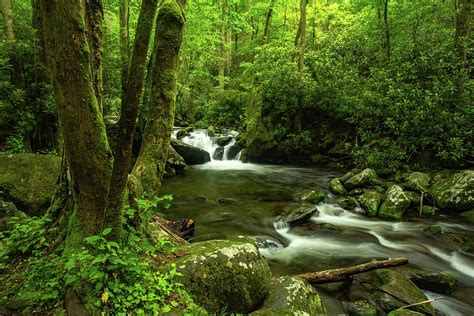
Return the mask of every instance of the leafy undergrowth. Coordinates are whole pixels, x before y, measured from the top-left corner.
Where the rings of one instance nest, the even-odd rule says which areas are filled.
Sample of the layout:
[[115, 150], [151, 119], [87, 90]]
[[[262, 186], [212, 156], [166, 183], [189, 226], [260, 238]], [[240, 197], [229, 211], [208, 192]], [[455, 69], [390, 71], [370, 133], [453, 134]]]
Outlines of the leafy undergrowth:
[[159, 207], [166, 207], [170, 198], [159, 198], [152, 201], [138, 200], [138, 212], [134, 208], [126, 207], [124, 219], [125, 234], [121, 244], [106, 238], [112, 229], [106, 227], [99, 235], [86, 237], [82, 248], [69, 255], [64, 254], [61, 229], [54, 225], [51, 217], [33, 218], [16, 222], [13, 229], [0, 235], [0, 268], [2, 272], [0, 279], [0, 314], [2, 306], [23, 311], [51, 314], [63, 311], [67, 289], [74, 289], [85, 302], [88, 309], [106, 315], [127, 315], [131, 313], [138, 315], [162, 314], [172, 310], [191, 311], [197, 309], [182, 285], [174, 281], [178, 274], [173, 266], [165, 272], [157, 271], [156, 262], [162, 262], [161, 258], [172, 258], [176, 247], [166, 239], [161, 239], [152, 243], [139, 231], [129, 224], [139, 214], [143, 221], [148, 220]]

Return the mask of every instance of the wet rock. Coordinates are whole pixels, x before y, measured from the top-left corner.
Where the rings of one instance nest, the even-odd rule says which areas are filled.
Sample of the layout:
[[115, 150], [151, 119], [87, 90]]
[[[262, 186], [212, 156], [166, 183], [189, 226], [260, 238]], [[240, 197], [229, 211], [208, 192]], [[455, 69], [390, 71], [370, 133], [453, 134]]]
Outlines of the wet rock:
[[232, 137], [230, 136], [221, 136], [223, 137], [219, 137], [216, 141], [217, 145], [221, 146], [225, 146], [227, 145], [232, 141]]
[[351, 171], [348, 172], [341, 177], [339, 179], [341, 183], [343, 183], [348, 180], [348, 179], [353, 177], [355, 174]]
[[427, 205], [423, 205], [421, 211], [422, 215], [428, 216], [432, 216], [436, 214], [437, 208], [433, 206]]
[[355, 188], [357, 189], [354, 189], [349, 192], [348, 193], [349, 196], [356, 196], [360, 195], [364, 193], [364, 189], [360, 188]]
[[351, 197], [346, 197], [348, 198], [344, 198], [338, 201], [339, 207], [340, 205], [343, 209], [350, 210], [354, 210], [357, 206], [357, 201], [355, 198]]
[[231, 160], [236, 159], [236, 158], [238, 155], [243, 149], [241, 146], [237, 145], [233, 145], [229, 147], [228, 152], [228, 159]]
[[57, 186], [56, 182], [59, 176], [61, 163], [61, 158], [56, 156], [31, 154], [17, 154], [13, 155], [0, 155], [0, 198], [14, 203], [16, 207], [31, 216], [35, 216], [42, 215], [45, 210], [49, 207], [50, 203]]
[[272, 286], [262, 308], [250, 315], [315, 315], [326, 314], [326, 310], [319, 294], [311, 285], [303, 280], [296, 277], [285, 276], [277, 278], [273, 281]]
[[367, 215], [372, 216], [376, 216], [377, 214], [378, 209], [381, 202], [382, 196], [379, 192], [372, 190], [365, 190], [363, 194], [358, 197], [358, 199], [362, 207], [365, 211]]
[[292, 225], [303, 223], [310, 220], [311, 217], [316, 213], [317, 209], [315, 206], [299, 206], [288, 211], [288, 215], [279, 216], [277, 221], [282, 221]]
[[171, 141], [171, 145], [176, 151], [185, 161], [188, 164], [203, 164], [210, 161], [210, 156], [208, 152], [199, 148], [189, 145], [177, 140], [173, 139]]
[[375, 316], [377, 315], [377, 311], [374, 306], [373, 306], [366, 300], [357, 300], [357, 301], [349, 303], [348, 310], [349, 310], [349, 314], [355, 316]]
[[183, 129], [178, 131], [176, 135], [176, 138], [179, 140], [187, 136], [190, 136], [190, 134], [193, 130], [193, 128], [191, 127], [187, 127]]
[[[417, 286], [401, 273], [394, 269], [380, 269], [374, 271], [357, 275], [353, 277], [356, 282], [352, 284], [350, 291], [350, 297], [351, 301], [361, 300], [367, 300], [374, 304], [377, 309], [385, 312], [389, 312], [407, 305], [417, 303], [428, 300], [426, 296]], [[413, 307], [412, 309], [418, 312], [429, 314], [434, 312], [433, 308], [430, 303]]]
[[377, 175], [373, 169], [367, 168], [345, 181], [343, 186], [349, 190], [360, 187], [364, 186], [370, 183], [371, 179], [377, 178]]
[[450, 294], [457, 283], [456, 278], [449, 272], [431, 272], [419, 269], [403, 268], [398, 269], [416, 285], [422, 289], [438, 293]]
[[214, 126], [210, 126], [207, 128], [208, 136], [211, 137], [215, 137], [216, 133], [216, 130]]
[[420, 203], [420, 200], [421, 196], [419, 193], [412, 191], [405, 191], [405, 193], [410, 200], [410, 206], [415, 207], [419, 207]]
[[[272, 282], [270, 269], [267, 263], [261, 256], [256, 246], [252, 244], [217, 240], [188, 244], [178, 248], [178, 253], [186, 254], [174, 261], [177, 272], [182, 274], [175, 279], [184, 285], [196, 304], [203, 307], [210, 313], [219, 313], [225, 310], [228, 313], [248, 313], [253, 311], [261, 305], [269, 292]], [[163, 270], [171, 269], [171, 266], [164, 266]]]
[[474, 224], [474, 210], [469, 210], [471, 211], [467, 211], [460, 214], [463, 217], [469, 222], [472, 224]]
[[327, 194], [319, 190], [306, 190], [297, 194], [297, 200], [313, 204], [317, 204], [324, 201], [326, 195]]
[[4, 231], [9, 230], [13, 228], [13, 226], [10, 222], [14, 219], [19, 219], [19, 220], [28, 218], [28, 215], [18, 210], [14, 204], [10, 202], [6, 202], [1, 199], [0, 200], [0, 231]]
[[437, 178], [432, 187], [432, 195], [435, 201], [436, 206], [442, 209], [450, 209], [460, 211], [474, 208], [474, 170], [466, 170], [459, 172], [445, 178], [441, 176]]
[[224, 153], [225, 149], [224, 147], [219, 147], [214, 151], [213, 158], [215, 160], [223, 160]]
[[167, 167], [173, 168], [178, 173], [182, 173], [186, 167], [187, 165], [183, 157], [177, 153], [175, 149], [170, 145], [170, 146], [167, 159]]
[[219, 204], [233, 204], [237, 202], [237, 200], [230, 198], [218, 198], [217, 201]]
[[385, 201], [382, 203], [378, 212], [379, 216], [386, 218], [399, 220], [403, 215], [410, 204], [410, 199], [405, 193], [399, 185], [393, 185], [387, 190], [386, 194]]
[[413, 172], [408, 176], [406, 184], [406, 187], [413, 190], [420, 192], [427, 192], [429, 191], [430, 183], [430, 176], [424, 173], [418, 172]]
[[339, 195], [345, 195], [347, 192], [345, 188], [342, 184], [340, 180], [338, 178], [334, 178], [329, 182], [328, 186], [331, 192], [332, 192]]
[[428, 232], [434, 234], [442, 234], [444, 231], [442, 226], [440, 225], [433, 225], [424, 229], [423, 231]]
[[320, 225], [320, 229], [323, 231], [334, 233], [338, 233], [342, 232], [342, 228], [339, 227], [335, 225], [327, 223], [324, 223]]

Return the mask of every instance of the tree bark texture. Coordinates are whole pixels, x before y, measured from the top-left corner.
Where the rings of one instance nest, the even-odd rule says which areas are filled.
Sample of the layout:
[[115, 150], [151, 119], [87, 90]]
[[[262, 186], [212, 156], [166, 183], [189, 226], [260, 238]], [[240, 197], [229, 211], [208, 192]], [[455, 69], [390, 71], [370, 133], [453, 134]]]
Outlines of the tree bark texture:
[[135, 40], [131, 58], [130, 67], [128, 67], [125, 90], [123, 92], [121, 112], [119, 123], [119, 133], [117, 143], [117, 147], [114, 151], [114, 161], [110, 192], [108, 199], [107, 222], [112, 224], [112, 235], [118, 238], [121, 227], [120, 219], [122, 215], [122, 210], [126, 188], [129, 168], [131, 163], [133, 138], [136, 125], [137, 116], [144, 83], [144, 76], [147, 65], [147, 56], [158, 0], [143, 0], [138, 20]]
[[87, 11], [82, 0], [42, 0], [40, 5], [44, 30], [45, 48], [53, 84], [61, 130], [64, 136], [65, 151], [71, 175], [73, 200], [73, 212], [71, 216], [66, 246], [72, 248], [82, 241], [83, 236], [98, 234], [105, 225], [104, 219], [112, 169], [112, 154], [106, 136], [104, 123], [94, 87], [94, 77], [91, 64], [91, 49], [89, 43], [85, 18]]
[[122, 73], [122, 97], [126, 92], [127, 85], [126, 82], [128, 74], [129, 64], [129, 53], [130, 48], [129, 39], [129, 0], [120, 0], [120, 6], [119, 10], [120, 20], [120, 49], [121, 53]]
[[362, 273], [378, 269], [382, 269], [391, 267], [395, 267], [408, 264], [408, 259], [404, 258], [395, 258], [380, 261], [372, 260], [371, 262], [355, 266], [344, 268], [333, 269], [316, 272], [311, 273], [301, 274], [297, 276], [303, 279], [312, 284], [321, 284], [325, 283], [338, 282], [346, 280], [353, 275]]
[[4, 23], [5, 39], [8, 40], [13, 40], [15, 37], [14, 31], [13, 16], [12, 5], [11, 0], [1, 0], [1, 7]]
[[154, 196], [158, 194], [162, 179], [169, 149], [170, 139], [174, 121], [179, 56], [179, 52], [182, 40], [185, 20], [184, 13], [184, 5], [178, 4], [177, 0], [163, 0], [157, 15], [151, 75], [151, 90], [147, 121], [140, 150], [139, 156], [133, 169], [131, 182], [135, 192], [143, 191], [149, 196]]

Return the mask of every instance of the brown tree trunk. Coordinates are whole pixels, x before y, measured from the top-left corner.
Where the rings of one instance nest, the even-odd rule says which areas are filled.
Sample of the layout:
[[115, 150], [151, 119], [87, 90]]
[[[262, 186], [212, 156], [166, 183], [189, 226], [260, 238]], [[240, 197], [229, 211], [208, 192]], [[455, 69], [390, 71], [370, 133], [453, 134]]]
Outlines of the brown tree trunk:
[[148, 117], [139, 154], [131, 176], [131, 186], [135, 194], [145, 193], [150, 196], [156, 196], [160, 188], [169, 148], [171, 134], [174, 123], [175, 101], [176, 95], [179, 54], [184, 28], [184, 4], [178, 4], [176, 0], [163, 0], [157, 16], [151, 75], [151, 92], [148, 113]]
[[353, 275], [362, 273], [378, 269], [382, 269], [391, 267], [395, 267], [408, 264], [408, 259], [404, 258], [393, 258], [395, 259], [381, 260], [383, 261], [372, 260], [371, 262], [351, 267], [333, 269], [317, 272], [302, 274], [296, 276], [303, 279], [312, 284], [319, 284], [335, 282], [340, 282], [346, 280]]
[[138, 20], [134, 45], [132, 53], [131, 62], [127, 72], [126, 84], [123, 95], [121, 113], [119, 124], [117, 146], [114, 151], [114, 161], [110, 192], [108, 198], [107, 223], [114, 223], [110, 226], [114, 229], [111, 236], [117, 239], [119, 235], [121, 227], [121, 221], [119, 220], [122, 216], [122, 211], [127, 182], [129, 168], [131, 163], [133, 137], [136, 126], [137, 115], [138, 111], [144, 83], [144, 75], [147, 64], [147, 56], [158, 0], [143, 0]]
[[14, 31], [13, 16], [11, 0], [1, 0], [1, 7], [4, 23], [5, 39], [8, 40], [14, 40], [15, 36]]
[[128, 74], [129, 64], [129, 51], [130, 47], [129, 40], [129, 0], [120, 0], [120, 14], [119, 12], [120, 18], [120, 49], [121, 53], [122, 73], [122, 100], [126, 91], [126, 86], [127, 86], [126, 82]]
[[59, 119], [64, 138], [66, 156], [71, 174], [73, 202], [73, 210], [70, 216], [68, 234], [66, 242], [66, 252], [71, 251], [81, 244], [84, 236], [97, 235], [105, 225], [104, 219], [112, 169], [112, 154], [106, 137], [105, 128], [94, 88], [94, 78], [91, 68], [91, 55], [87, 31], [84, 27], [86, 10], [81, 0], [58, 0], [54, 1], [42, 0], [41, 5], [41, 15], [44, 29], [45, 47], [53, 85]]
[[[309, 0], [300, 0], [300, 24], [299, 22], [300, 30], [299, 51], [298, 66], [298, 70], [302, 79], [304, 70], [304, 61], [306, 45], [306, 23], [307, 25], [306, 8]], [[294, 129], [297, 133], [302, 131], [302, 110], [303, 104], [302, 106], [303, 101], [300, 95], [298, 102], [298, 107], [295, 114], [294, 121]]]

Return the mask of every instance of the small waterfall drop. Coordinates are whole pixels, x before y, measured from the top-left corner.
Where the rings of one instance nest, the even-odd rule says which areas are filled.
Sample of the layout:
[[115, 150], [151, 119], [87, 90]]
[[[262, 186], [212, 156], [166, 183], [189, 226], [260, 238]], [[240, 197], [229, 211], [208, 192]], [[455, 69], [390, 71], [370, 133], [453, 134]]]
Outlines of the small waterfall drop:
[[[225, 131], [221, 133], [216, 133], [215, 136], [209, 136], [208, 130], [202, 129], [195, 129], [179, 140], [187, 144], [204, 150], [210, 153], [211, 161], [224, 161], [233, 160], [235, 161], [240, 160], [242, 153], [242, 149], [236, 145], [236, 138], [239, 133], [235, 131]], [[183, 128], [175, 128], [172, 134], [172, 138], [177, 138], [178, 132]]]

